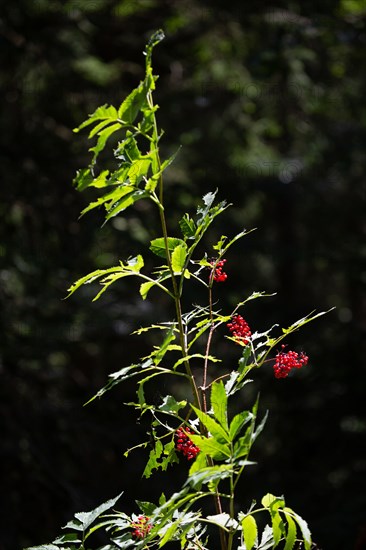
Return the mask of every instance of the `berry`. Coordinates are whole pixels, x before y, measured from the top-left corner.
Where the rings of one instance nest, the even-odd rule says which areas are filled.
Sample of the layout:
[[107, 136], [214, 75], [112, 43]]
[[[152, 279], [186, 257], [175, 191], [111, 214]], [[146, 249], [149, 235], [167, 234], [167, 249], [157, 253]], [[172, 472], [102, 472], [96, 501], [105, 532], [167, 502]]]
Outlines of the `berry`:
[[[226, 262], [225, 258], [224, 260], [217, 261], [216, 267], [214, 268], [213, 279], [216, 282], [224, 282], [227, 278], [227, 274], [223, 271], [223, 267]], [[215, 266], [215, 260], [211, 260], [211, 265]]]
[[136, 520], [131, 523], [132, 530], [133, 529], [132, 533], [132, 537], [136, 538], [137, 539], [141, 539], [145, 538], [151, 529], [152, 527], [151, 523], [149, 523], [150, 519], [149, 517], [143, 515], [139, 515]]
[[[307, 365], [308, 361], [308, 356], [304, 352], [298, 353], [294, 351], [282, 351], [277, 353], [273, 367], [275, 377], [279, 379], [287, 377], [290, 371], [294, 368], [300, 368]], [[282, 345], [282, 349], [284, 349], [286, 345]]]
[[249, 339], [252, 334], [248, 324], [241, 315], [236, 314], [232, 317], [231, 321], [227, 324], [227, 326], [235, 339], [241, 344], [245, 346], [249, 343]]
[[180, 452], [189, 460], [194, 459], [200, 451], [200, 450], [192, 441], [187, 434], [192, 433], [189, 427], [183, 428], [177, 428], [175, 435], [175, 446], [176, 450]]

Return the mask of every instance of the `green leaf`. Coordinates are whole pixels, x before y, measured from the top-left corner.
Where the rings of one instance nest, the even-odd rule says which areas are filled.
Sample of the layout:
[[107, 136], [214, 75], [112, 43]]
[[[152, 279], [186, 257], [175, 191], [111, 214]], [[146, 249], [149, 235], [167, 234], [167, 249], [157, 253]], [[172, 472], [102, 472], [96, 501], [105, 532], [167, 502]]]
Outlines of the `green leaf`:
[[121, 129], [121, 125], [120, 123], [116, 123], [109, 126], [100, 132], [99, 135], [97, 142], [95, 146], [90, 148], [89, 150], [94, 153], [93, 157], [92, 162], [94, 162], [101, 151], [104, 149], [108, 139], [109, 139], [112, 134], [120, 130]]
[[261, 502], [263, 506], [271, 511], [275, 510], [276, 511], [280, 507], [284, 507], [285, 503], [282, 497], [277, 497], [270, 493], [268, 493], [262, 498]]
[[59, 546], [55, 546], [54, 544], [44, 544], [44, 545], [28, 547], [24, 550], [60, 550]]
[[201, 436], [195, 435], [190, 435], [190, 439], [198, 446], [201, 451], [208, 455], [217, 460], [223, 460], [230, 457], [230, 450], [228, 445], [221, 444], [216, 440], [212, 437], [206, 438]]
[[272, 527], [274, 543], [273, 548], [274, 548], [278, 545], [281, 540], [282, 536], [285, 533], [283, 520], [278, 512], [271, 514], [272, 522]]
[[136, 500], [136, 503], [142, 513], [148, 516], [152, 515], [152, 514], [156, 507], [157, 506], [153, 503], [148, 502], [144, 501]]
[[196, 225], [193, 219], [190, 218], [189, 214], [185, 213], [183, 217], [179, 222], [179, 225], [181, 230], [184, 237], [189, 239], [194, 237], [196, 230]]
[[53, 543], [56, 544], [62, 544], [67, 542], [76, 543], [81, 543], [82, 541], [78, 534], [74, 533], [70, 533], [59, 537], [54, 540]]
[[235, 415], [230, 424], [229, 433], [231, 442], [232, 441], [233, 441], [237, 435], [239, 435], [240, 431], [242, 430], [243, 426], [249, 422], [253, 419], [253, 414], [248, 411], [244, 411]]
[[227, 397], [224, 385], [222, 381], [212, 383], [211, 394], [211, 404], [215, 418], [227, 431], [228, 427], [227, 410]]
[[183, 270], [185, 263], [187, 255], [187, 246], [184, 242], [175, 247], [172, 253], [171, 257], [172, 267], [174, 274], [180, 274]]
[[131, 166], [128, 172], [128, 176], [131, 183], [135, 186], [139, 184], [143, 177], [146, 177], [150, 167], [151, 163], [151, 158], [140, 158], [142, 159], [137, 159], [133, 161]]
[[118, 112], [118, 116], [124, 123], [128, 125], [133, 124], [139, 112], [147, 107], [148, 107], [147, 98], [147, 94], [149, 90], [154, 86], [154, 81], [151, 75], [147, 74], [144, 81], [140, 82], [139, 86], [130, 93], [124, 100], [119, 108]]
[[230, 529], [236, 529], [238, 526], [237, 522], [233, 517], [232, 519], [228, 513], [219, 513], [221, 514], [209, 515], [206, 518], [206, 520], [228, 531]]
[[149, 459], [146, 465], [143, 473], [143, 477], [148, 478], [152, 475], [152, 470], [157, 469], [159, 468], [159, 464], [158, 460], [159, 460], [163, 452], [163, 445], [160, 440], [157, 440], [154, 447], [150, 452]]
[[290, 508], [286, 507], [287, 508], [284, 508], [285, 513], [290, 513], [298, 525], [301, 531], [303, 537], [305, 550], [311, 550], [311, 546], [312, 542], [310, 530], [309, 530], [307, 522]]
[[230, 440], [227, 429], [226, 429], [215, 421], [212, 417], [192, 405], [192, 408], [195, 412], [200, 421], [206, 428], [211, 434], [214, 438], [220, 442], [225, 441], [230, 443]]
[[113, 507], [123, 493], [122, 491], [118, 496], [105, 502], [89, 512], [84, 512], [76, 513], [74, 516], [77, 521], [73, 521], [68, 523], [63, 529], [69, 528], [73, 528], [77, 530], [84, 531], [102, 514], [106, 511]]
[[159, 411], [160, 411], [177, 414], [179, 410], [183, 408], [187, 405], [187, 401], [183, 400], [178, 402], [174, 397], [170, 395], [166, 395], [163, 400], [162, 404], [159, 407]]
[[[162, 238], [157, 238], [152, 240], [150, 244], [150, 250], [156, 255], [161, 257], [166, 258], [166, 253], [165, 242], [164, 238], [160, 237]], [[176, 247], [180, 245], [184, 245], [184, 241], [178, 238], [168, 237], [167, 242], [168, 240], [168, 246], [170, 255]]]
[[109, 122], [112, 122], [118, 119], [118, 115], [117, 111], [114, 106], [108, 106], [106, 103], [105, 105], [98, 107], [94, 113], [90, 114], [88, 119], [82, 123], [79, 127], [74, 129], [74, 132], [78, 132], [82, 129], [89, 125], [102, 120]]
[[194, 489], [199, 488], [202, 484], [215, 483], [215, 482], [219, 483], [220, 480], [230, 477], [232, 470], [231, 465], [221, 465], [219, 466], [215, 466], [203, 468], [191, 474], [187, 479], [185, 486], [189, 485]]
[[246, 550], [252, 550], [254, 545], [257, 541], [258, 531], [256, 522], [255, 518], [251, 515], [246, 515], [243, 519], [241, 523], [243, 532], [243, 534]]
[[156, 283], [153, 281], [147, 281], [149, 282], [142, 283], [140, 286], [139, 292], [143, 300], [145, 300], [149, 291]]
[[145, 191], [137, 189], [127, 194], [108, 208], [108, 213], [106, 216], [106, 222], [110, 219], [126, 209], [133, 204], [138, 201], [149, 196]]
[[297, 532], [296, 525], [290, 514], [286, 514], [286, 508], [284, 508], [285, 515], [288, 526], [287, 530], [286, 539], [286, 543], [284, 549], [285, 550], [293, 550], [294, 545], [296, 540]]

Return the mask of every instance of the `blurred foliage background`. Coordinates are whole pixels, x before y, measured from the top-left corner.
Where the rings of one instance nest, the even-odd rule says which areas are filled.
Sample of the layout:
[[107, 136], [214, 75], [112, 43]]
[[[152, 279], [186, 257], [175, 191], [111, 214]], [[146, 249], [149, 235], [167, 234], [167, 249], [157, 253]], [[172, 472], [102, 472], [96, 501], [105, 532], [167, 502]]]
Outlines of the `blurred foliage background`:
[[[219, 197], [235, 204], [214, 225], [211, 244], [222, 233], [230, 235], [244, 228], [259, 228], [232, 249], [227, 262], [228, 281], [216, 291], [224, 309], [255, 290], [278, 292], [273, 298], [250, 303], [244, 313], [252, 329], [265, 329], [275, 322], [287, 326], [310, 311], [337, 308], [289, 340], [291, 346], [305, 349], [311, 359], [310, 367], [283, 381], [275, 380], [271, 371], [258, 373], [262, 412], [270, 408], [270, 417], [252, 458], [259, 462], [244, 479], [242, 507], [268, 491], [286, 496], [287, 503], [307, 519], [320, 549], [341, 550], [366, 548], [365, 366], [366, 346], [366, 175], [364, 145], [366, 141], [365, 74], [366, 59], [365, 0], [259, 2], [179, 0], [21, 0], [3, 3], [0, 9], [1, 163], [1, 235], [0, 250], [1, 340], [0, 389], [1, 465], [1, 550], [11, 550], [52, 540], [74, 512], [91, 508], [125, 489], [121, 507], [134, 512], [133, 498], [152, 498], [163, 490], [174, 489], [179, 470], [149, 480], [140, 484], [144, 453], [123, 457], [126, 446], [143, 440], [145, 427], [123, 403], [133, 398], [133, 387], [119, 387], [99, 402], [83, 408], [83, 403], [105, 383], [108, 374], [137, 359], [153, 342], [130, 334], [136, 327], [166, 318], [166, 306], [153, 291], [145, 303], [124, 282], [114, 286], [99, 302], [91, 303], [94, 288], [87, 288], [65, 302], [66, 290], [79, 276], [114, 263], [144, 249], [147, 262], [152, 261], [146, 247], [157, 226], [156, 214], [145, 204], [101, 228], [102, 216], [95, 211], [79, 221], [78, 214], [92, 197], [76, 194], [71, 183], [76, 170], [88, 162], [86, 135], [71, 133], [100, 103], [119, 104], [144, 75], [142, 50], [152, 31], [162, 26], [168, 38], [155, 50], [155, 73], [160, 75], [156, 97], [160, 125], [164, 128], [163, 154], [171, 154], [181, 143], [183, 147], [166, 180], [171, 235], [182, 209], [194, 213], [200, 196], [218, 187]], [[234, 365], [239, 353], [220, 336], [216, 340], [217, 349]], [[186, 305], [200, 299], [193, 288]]]

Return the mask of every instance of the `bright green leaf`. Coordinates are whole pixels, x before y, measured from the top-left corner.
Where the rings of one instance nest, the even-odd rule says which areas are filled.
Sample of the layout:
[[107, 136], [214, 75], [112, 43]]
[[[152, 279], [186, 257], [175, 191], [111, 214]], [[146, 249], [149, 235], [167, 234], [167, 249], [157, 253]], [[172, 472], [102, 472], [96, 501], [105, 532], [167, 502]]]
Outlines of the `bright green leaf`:
[[185, 263], [187, 255], [187, 246], [184, 242], [175, 247], [172, 253], [171, 258], [173, 272], [176, 274], [180, 274], [183, 270]]
[[222, 381], [212, 383], [211, 394], [211, 404], [215, 418], [227, 431], [228, 427], [227, 412], [227, 397], [224, 385]]
[[256, 542], [258, 534], [257, 524], [255, 519], [252, 515], [248, 515], [243, 518], [241, 523], [242, 527], [244, 540], [246, 548], [246, 550], [251, 550]]
[[219, 443], [224, 441], [229, 442], [230, 440], [227, 429], [226, 429], [221, 425], [217, 423], [214, 419], [207, 414], [192, 405], [192, 407], [200, 421], [206, 428], [210, 433]]
[[[163, 237], [157, 238], [152, 240], [150, 244], [150, 250], [156, 255], [161, 257], [166, 258], [166, 252], [165, 241]], [[184, 245], [184, 240], [177, 238], [169, 237], [167, 238], [169, 253], [171, 254], [176, 247], [180, 245]]]

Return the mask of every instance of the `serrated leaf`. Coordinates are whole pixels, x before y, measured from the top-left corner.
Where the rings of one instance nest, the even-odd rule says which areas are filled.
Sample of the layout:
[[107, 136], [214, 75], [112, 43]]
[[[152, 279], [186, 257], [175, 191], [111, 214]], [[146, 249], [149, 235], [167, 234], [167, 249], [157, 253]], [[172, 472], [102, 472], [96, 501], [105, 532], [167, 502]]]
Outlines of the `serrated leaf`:
[[[76, 529], [85, 531], [98, 517], [106, 511], [113, 507], [120, 497], [122, 496], [123, 492], [122, 492], [116, 497], [105, 502], [89, 512], [84, 512], [76, 513], [74, 516], [77, 521], [80, 522], [80, 529]], [[70, 527], [70, 522], [62, 528], [64, 529]]]
[[118, 113], [119, 118], [122, 119], [125, 124], [133, 124], [140, 110], [142, 110], [148, 106], [147, 101], [147, 94], [153, 83], [152, 76], [148, 74], [145, 79], [145, 80], [140, 83], [138, 87], [133, 90], [124, 100], [119, 108]]
[[240, 432], [244, 425], [251, 421], [253, 417], [252, 413], [248, 411], [244, 411], [234, 416], [230, 424], [229, 433], [231, 441], [233, 441], [237, 435], [239, 435]]
[[193, 219], [190, 218], [189, 214], [185, 213], [183, 217], [179, 222], [179, 225], [181, 230], [184, 237], [188, 239], [194, 237], [196, 229], [196, 225]]
[[184, 267], [187, 255], [187, 246], [184, 242], [175, 247], [172, 253], [171, 257], [172, 267], [174, 274], [180, 274], [182, 271]]
[[223, 460], [230, 457], [230, 450], [228, 446], [221, 444], [216, 440], [212, 437], [207, 438], [200, 436], [194, 435], [190, 435], [190, 439], [198, 446], [201, 451], [208, 455], [217, 460]]
[[153, 281], [149, 281], [141, 284], [140, 287], [139, 292], [143, 300], [145, 300], [149, 291], [156, 283]]
[[88, 119], [85, 121], [78, 127], [74, 129], [74, 132], [78, 132], [82, 129], [89, 125], [102, 120], [112, 122], [118, 119], [118, 115], [117, 111], [114, 106], [109, 106], [106, 104], [98, 107], [94, 113], [90, 114]]
[[[165, 242], [164, 238], [160, 237], [162, 238], [157, 238], [152, 240], [150, 244], [150, 250], [156, 255], [161, 257], [166, 258], [166, 253]], [[178, 238], [168, 237], [167, 242], [170, 255], [176, 247], [185, 243], [183, 240]]]
[[52, 542], [55, 544], [61, 544], [69, 542], [74, 543], [81, 543], [83, 539], [79, 538], [78, 534], [74, 533], [70, 533], [70, 534], [63, 535], [57, 538]]
[[148, 197], [148, 193], [142, 190], [137, 189], [126, 195], [122, 198], [116, 202], [108, 209], [108, 213], [106, 216], [106, 222], [110, 219], [126, 209], [137, 201]]
[[201, 486], [203, 483], [206, 484], [214, 482], [218, 482], [222, 479], [229, 478], [232, 472], [232, 467], [229, 465], [222, 465], [218, 466], [215, 466], [203, 468], [199, 470], [194, 472], [190, 475], [185, 483], [185, 486], [189, 485], [194, 489]]
[[272, 514], [271, 513], [272, 521], [272, 525], [274, 544], [274, 548], [278, 545], [281, 540], [282, 536], [284, 533], [284, 524], [282, 519], [279, 513], [277, 512]]
[[252, 550], [257, 540], [258, 534], [257, 524], [255, 519], [252, 515], [248, 515], [243, 518], [241, 523], [243, 532], [243, 534], [246, 550]]
[[231, 518], [229, 514], [227, 513], [219, 513], [221, 514], [209, 515], [206, 517], [207, 521], [214, 524], [227, 530], [231, 528], [232, 528], [236, 529], [238, 525], [237, 521], [235, 519]]
[[136, 503], [139, 508], [144, 515], [148, 516], [152, 515], [152, 514], [156, 507], [157, 506], [153, 503], [145, 501], [136, 500]]
[[151, 158], [141, 158], [143, 159], [138, 159], [132, 162], [132, 164], [128, 171], [128, 176], [131, 183], [135, 186], [139, 184], [143, 177], [146, 177], [150, 167], [151, 163]]
[[143, 473], [143, 477], [148, 478], [152, 475], [152, 470], [157, 469], [159, 468], [159, 464], [158, 461], [160, 458], [163, 452], [163, 446], [160, 440], [157, 440], [154, 447], [150, 452], [149, 459], [146, 465]]
[[227, 431], [228, 427], [227, 412], [227, 397], [224, 385], [222, 381], [212, 383], [211, 394], [211, 404], [215, 418]]
[[166, 395], [163, 400], [162, 404], [159, 406], [159, 410], [165, 412], [177, 414], [179, 410], [183, 408], [187, 405], [187, 401], [183, 400], [178, 402], [174, 397], [170, 395]]
[[292, 516], [298, 525], [301, 531], [303, 537], [305, 550], [311, 550], [311, 546], [312, 542], [311, 535], [307, 522], [290, 508], [286, 507], [285, 512], [291, 513]]
[[92, 162], [94, 162], [99, 154], [105, 147], [108, 140], [111, 136], [113, 134], [121, 129], [120, 123], [116, 123], [109, 126], [101, 131], [98, 136], [97, 142], [95, 146], [90, 148], [89, 150], [94, 153], [93, 157]]
[[28, 547], [25, 549], [23, 550], [60, 550], [59, 546], [55, 546], [54, 544], [41, 544], [43, 545]]
[[211, 434], [214, 438], [220, 442], [224, 441], [229, 442], [230, 440], [227, 429], [226, 429], [215, 421], [212, 417], [192, 405], [192, 407], [200, 421], [206, 428]]
[[294, 545], [296, 540], [297, 533], [296, 524], [292, 518], [290, 514], [286, 514], [286, 508], [284, 508], [285, 515], [288, 527], [287, 526], [286, 543], [284, 549], [285, 550], [293, 550]]

